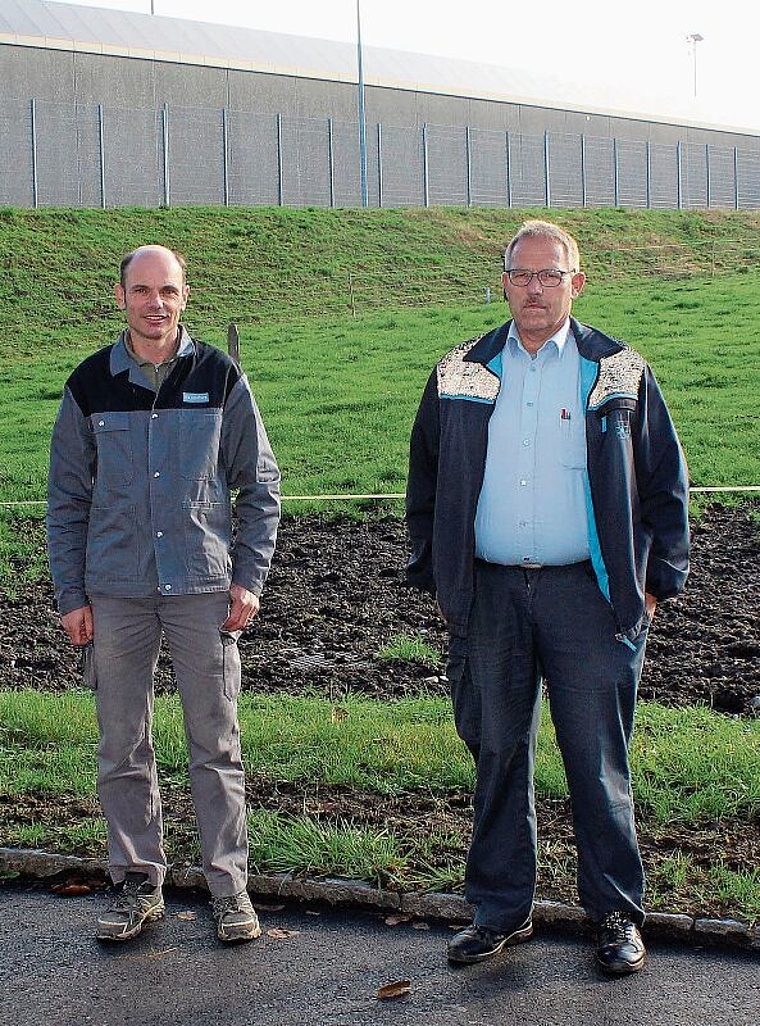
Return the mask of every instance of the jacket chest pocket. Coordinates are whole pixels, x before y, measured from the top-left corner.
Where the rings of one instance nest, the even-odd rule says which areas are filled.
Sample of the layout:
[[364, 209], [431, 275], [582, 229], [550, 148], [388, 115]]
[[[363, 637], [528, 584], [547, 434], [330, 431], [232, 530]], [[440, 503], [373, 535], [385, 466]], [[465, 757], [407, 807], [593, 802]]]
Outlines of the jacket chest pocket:
[[90, 418], [90, 425], [94, 436], [97, 454], [97, 469], [96, 474], [100, 484], [110, 488], [132, 483], [134, 472], [134, 457], [129, 414], [124, 412], [111, 412], [107, 413], [93, 414]]
[[218, 409], [184, 410], [180, 412], [180, 463], [179, 472], [184, 480], [197, 482], [212, 480], [216, 475], [218, 470], [221, 435], [222, 411]]

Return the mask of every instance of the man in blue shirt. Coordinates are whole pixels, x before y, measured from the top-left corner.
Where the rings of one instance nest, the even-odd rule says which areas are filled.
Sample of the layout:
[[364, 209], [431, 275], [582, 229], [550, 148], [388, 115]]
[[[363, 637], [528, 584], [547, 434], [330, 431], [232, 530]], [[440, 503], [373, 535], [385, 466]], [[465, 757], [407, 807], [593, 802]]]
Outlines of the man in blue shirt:
[[572, 304], [585, 285], [576, 241], [561, 228], [543, 220], [525, 223], [505, 250], [503, 288], [514, 319], [484, 336], [456, 347], [440, 361], [428, 381], [412, 431], [406, 517], [412, 546], [408, 581], [435, 594], [450, 633], [449, 676], [458, 732], [470, 749], [477, 766], [473, 833], [466, 869], [466, 896], [475, 909], [474, 923], [451, 939], [447, 955], [453, 963], [476, 963], [531, 935], [536, 881], [536, 823], [533, 776], [542, 684], [546, 689], [570, 791], [577, 849], [579, 897], [597, 931], [596, 962], [608, 973], [623, 974], [641, 970], [647, 954], [639, 931], [644, 919], [644, 874], [637, 842], [628, 753], [647, 634], [658, 601], [680, 593], [688, 571], [688, 482], [685, 461], [669, 414], [650, 367], [630, 347], [572, 318]]

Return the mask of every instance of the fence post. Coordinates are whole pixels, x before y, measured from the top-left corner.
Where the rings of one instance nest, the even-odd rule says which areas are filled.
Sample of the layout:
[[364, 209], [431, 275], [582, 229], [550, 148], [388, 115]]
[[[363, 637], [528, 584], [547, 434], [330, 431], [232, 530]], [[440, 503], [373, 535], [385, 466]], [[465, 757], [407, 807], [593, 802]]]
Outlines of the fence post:
[[223, 107], [221, 111], [222, 115], [222, 134], [223, 156], [223, 202], [225, 207], [230, 206], [229, 167], [229, 128], [228, 123], [227, 108]]
[[327, 120], [328, 140], [328, 165], [329, 187], [329, 200], [330, 208], [335, 208], [335, 192], [334, 159], [333, 119], [329, 116]]
[[682, 180], [682, 152], [681, 141], [679, 140], [676, 145], [676, 174], [677, 196], [677, 208], [679, 211], [683, 209]]
[[581, 148], [580, 156], [581, 166], [581, 184], [582, 206], [585, 210], [587, 206], [587, 168], [586, 145], [586, 139], [585, 134], [581, 134], [580, 138]]
[[32, 99], [30, 103], [31, 154], [32, 186], [32, 204], [34, 209], [38, 208], [39, 202], [38, 167], [37, 136], [36, 100]]
[[423, 165], [422, 169], [423, 177], [423, 187], [424, 205], [426, 208], [430, 206], [429, 193], [428, 158], [427, 124], [423, 122], [422, 129], [422, 151]]
[[283, 207], [284, 203], [283, 161], [282, 126], [282, 116], [279, 112], [276, 116], [277, 156], [278, 178], [278, 205]]
[[647, 209], [652, 209], [652, 186], [651, 163], [651, 143], [647, 139], [645, 149], [645, 156], [646, 166], [645, 170], [646, 174], [646, 205]]
[[513, 204], [512, 199], [511, 153], [510, 133], [508, 129], [505, 134], [505, 181], [506, 189], [507, 207], [511, 208]]
[[106, 178], [105, 155], [104, 120], [104, 113], [103, 106], [100, 102], [98, 105], [98, 127], [99, 149], [100, 177], [101, 205], [101, 209], [106, 209], [107, 204], [106, 197]]
[[619, 199], [619, 154], [617, 137], [615, 136], [612, 141], [613, 141], [613, 191], [614, 205], [616, 208], [620, 206]]
[[706, 205], [708, 209], [711, 207], [711, 172], [710, 149], [709, 143], [705, 143], [705, 160], [706, 182]]
[[465, 140], [466, 144], [466, 198], [468, 207], [472, 207], [472, 160], [471, 137], [471, 129], [469, 125], [466, 128]]
[[548, 130], [544, 132], [544, 164], [545, 186], [545, 206], [550, 209], [551, 206], [550, 164], [550, 153], [549, 134]]
[[379, 208], [383, 208], [383, 159], [382, 136], [382, 125], [379, 121], [377, 124], [377, 150], [378, 172], [378, 204]]
[[170, 204], [169, 158], [169, 110], [168, 103], [164, 102], [162, 110], [162, 141], [163, 163], [163, 207], [168, 208]]
[[734, 180], [734, 193], [735, 209], [739, 210], [740, 202], [739, 175], [738, 147], [734, 145], [733, 152]]

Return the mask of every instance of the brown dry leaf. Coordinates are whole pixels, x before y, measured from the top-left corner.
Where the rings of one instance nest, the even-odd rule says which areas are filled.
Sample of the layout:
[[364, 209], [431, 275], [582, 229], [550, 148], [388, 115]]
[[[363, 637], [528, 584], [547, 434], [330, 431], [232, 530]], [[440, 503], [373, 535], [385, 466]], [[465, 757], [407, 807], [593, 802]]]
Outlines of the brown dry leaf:
[[193, 921], [197, 919], [197, 913], [190, 910], [184, 910], [176, 913], [176, 918], [183, 921]]
[[334, 723], [342, 721], [348, 718], [349, 713], [344, 707], [333, 706], [331, 712], [331, 722]]
[[386, 1000], [395, 999], [407, 995], [411, 992], [411, 982], [408, 980], [399, 980], [392, 983], [384, 985], [378, 989], [376, 996], [378, 1000]]
[[86, 895], [91, 893], [91, 887], [85, 884], [70, 883], [68, 884], [59, 884], [53, 885], [51, 889], [57, 894], [63, 896], [77, 896]]
[[405, 914], [401, 913], [387, 916], [384, 921], [387, 926], [396, 926], [401, 924], [410, 922], [413, 917], [411, 914]]
[[300, 935], [300, 931], [280, 928], [272, 928], [267, 930], [266, 935], [274, 939], [286, 939]]

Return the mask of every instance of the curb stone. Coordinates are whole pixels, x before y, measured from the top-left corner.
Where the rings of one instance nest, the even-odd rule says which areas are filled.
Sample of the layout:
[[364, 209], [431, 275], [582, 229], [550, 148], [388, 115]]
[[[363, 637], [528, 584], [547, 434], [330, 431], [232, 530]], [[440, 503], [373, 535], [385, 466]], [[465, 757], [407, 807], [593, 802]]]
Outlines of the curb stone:
[[[254, 875], [249, 876], [248, 889], [253, 897], [285, 899], [296, 902], [319, 902], [333, 907], [360, 908], [367, 911], [401, 913], [417, 918], [429, 918], [457, 925], [471, 923], [473, 910], [464, 897], [452, 893], [386, 891], [359, 881], [331, 878], [319, 880], [299, 878], [290, 874]], [[760, 952], [760, 923], [752, 925], [731, 918], [715, 919], [651, 911], [646, 917], [647, 936], [674, 942], [747, 949]], [[19, 849], [0, 847], [0, 874], [14, 874], [42, 880], [69, 873], [108, 880], [105, 861], [51, 853], [34, 849]], [[586, 933], [593, 929], [582, 908], [552, 901], [538, 900], [534, 907], [534, 923], [549, 929]], [[175, 888], [207, 891], [206, 882], [200, 867], [177, 865], [169, 867], [165, 883]]]

